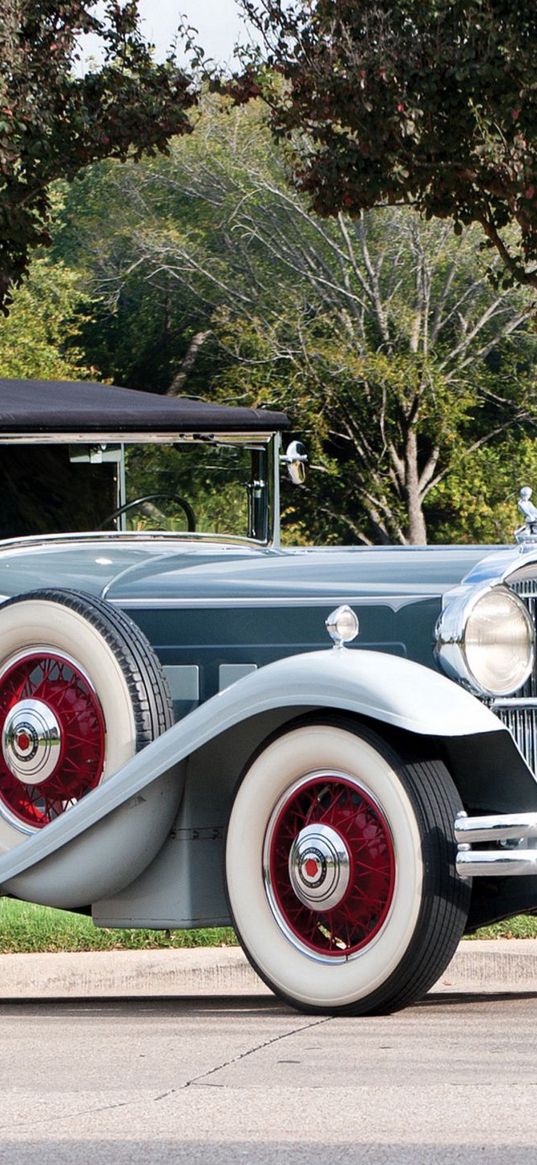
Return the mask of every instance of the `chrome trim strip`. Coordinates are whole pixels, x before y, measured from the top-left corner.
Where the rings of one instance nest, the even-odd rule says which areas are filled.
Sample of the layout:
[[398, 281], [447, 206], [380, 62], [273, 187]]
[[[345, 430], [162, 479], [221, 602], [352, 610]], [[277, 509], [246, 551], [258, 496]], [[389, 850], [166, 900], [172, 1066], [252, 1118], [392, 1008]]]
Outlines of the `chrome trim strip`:
[[281, 435], [278, 431], [274, 436], [273, 450], [271, 467], [272, 471], [272, 497], [271, 501], [272, 517], [272, 529], [273, 543], [275, 547], [280, 548], [281, 542], [281, 502], [280, 479], [280, 459], [282, 443]]
[[27, 536], [0, 540], [0, 553], [4, 550], [14, 551], [43, 546], [56, 545], [62, 546], [81, 543], [117, 543], [122, 544], [131, 542], [138, 543], [161, 541], [166, 542], [192, 542], [202, 545], [208, 544], [229, 545], [230, 549], [234, 549], [238, 546], [254, 550], [259, 549], [271, 548], [271, 544], [240, 536], [211, 533], [204, 533], [172, 531], [96, 531], [59, 533]]
[[533, 837], [537, 837], [537, 812], [535, 813], [525, 813], [471, 817], [461, 814], [456, 818], [454, 830], [456, 842], [465, 843], [492, 841], [505, 841]]
[[462, 878], [501, 876], [512, 876], [533, 875], [537, 874], [537, 849], [527, 850], [509, 850], [477, 851], [459, 851], [456, 862], [457, 874]]
[[[463, 811], [455, 818], [454, 835], [457, 842], [456, 871], [461, 878], [517, 876], [537, 874], [537, 848], [524, 848], [524, 842], [537, 836], [537, 812], [469, 817]], [[499, 842], [498, 848], [483, 850], [473, 850], [470, 843]]]
[[507, 697], [505, 698], [496, 698], [491, 701], [490, 706], [494, 712], [501, 710], [512, 710], [514, 711], [528, 709], [537, 709], [537, 697]]
[[232, 433], [203, 431], [187, 432], [179, 431], [157, 432], [131, 432], [117, 429], [113, 431], [102, 431], [38, 433], [34, 432], [18, 433], [1, 433], [0, 444], [49, 444], [82, 443], [86, 445], [94, 445], [112, 443], [135, 444], [174, 444], [179, 442], [209, 444], [220, 444], [264, 446], [273, 438], [273, 432], [238, 432]]
[[[188, 597], [182, 598], [168, 598], [146, 597], [142, 595], [138, 598], [111, 597], [108, 592], [104, 597], [110, 602], [124, 608], [157, 608], [162, 609], [217, 608], [234, 608], [238, 607], [253, 608], [286, 607], [317, 607], [322, 610], [327, 606], [339, 605], [345, 601], [341, 596], [322, 595], [317, 597], [305, 597], [301, 596], [274, 598], [263, 597], [215, 598], [209, 596], [201, 598]], [[356, 597], [352, 601], [361, 604], [387, 608], [392, 611], [396, 611], [406, 604], [407, 600], [389, 600], [384, 597], [363, 599]], [[405, 647], [402, 642], [391, 641], [391, 646]], [[385, 650], [390, 646], [390, 642], [377, 645]], [[109, 586], [115, 585], [115, 579]]]

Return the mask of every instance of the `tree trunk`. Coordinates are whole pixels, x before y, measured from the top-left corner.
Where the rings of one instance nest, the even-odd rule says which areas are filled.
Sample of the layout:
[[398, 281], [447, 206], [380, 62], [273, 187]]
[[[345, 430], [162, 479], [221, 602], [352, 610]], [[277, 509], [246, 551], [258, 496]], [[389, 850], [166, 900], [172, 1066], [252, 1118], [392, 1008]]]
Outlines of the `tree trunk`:
[[174, 377], [167, 391], [166, 395], [175, 396], [179, 394], [185, 383], [187, 377], [196, 362], [200, 349], [211, 334], [210, 330], [196, 332], [190, 343], [189, 347], [178, 372]]
[[411, 429], [407, 437], [405, 452], [405, 496], [408, 520], [408, 540], [411, 545], [425, 545], [427, 541], [427, 532], [419, 486], [417, 437], [415, 430]]

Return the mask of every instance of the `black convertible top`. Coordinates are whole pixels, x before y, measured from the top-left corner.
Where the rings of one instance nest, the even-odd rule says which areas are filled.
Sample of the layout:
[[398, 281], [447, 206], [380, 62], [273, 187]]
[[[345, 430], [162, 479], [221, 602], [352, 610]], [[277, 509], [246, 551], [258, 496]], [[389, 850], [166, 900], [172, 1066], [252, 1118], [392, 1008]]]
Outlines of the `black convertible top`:
[[290, 422], [284, 413], [240, 407], [228, 407], [185, 397], [173, 397], [86, 381], [74, 382], [38, 380], [14, 380], [0, 379], [0, 437], [52, 435], [117, 434], [155, 434], [266, 433], [287, 428]]

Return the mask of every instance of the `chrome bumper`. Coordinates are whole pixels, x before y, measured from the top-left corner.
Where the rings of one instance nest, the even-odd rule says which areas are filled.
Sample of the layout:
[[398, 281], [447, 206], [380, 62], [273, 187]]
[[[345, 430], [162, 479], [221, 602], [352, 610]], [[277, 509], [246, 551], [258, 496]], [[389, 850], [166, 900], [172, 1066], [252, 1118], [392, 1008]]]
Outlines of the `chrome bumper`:
[[[531, 839], [537, 839], [537, 813], [527, 813], [472, 817], [462, 813], [455, 819], [454, 832], [457, 845], [456, 870], [460, 877], [532, 875], [537, 873], [537, 848], [526, 848], [525, 843]], [[472, 844], [487, 842], [495, 843], [492, 848], [473, 850]]]

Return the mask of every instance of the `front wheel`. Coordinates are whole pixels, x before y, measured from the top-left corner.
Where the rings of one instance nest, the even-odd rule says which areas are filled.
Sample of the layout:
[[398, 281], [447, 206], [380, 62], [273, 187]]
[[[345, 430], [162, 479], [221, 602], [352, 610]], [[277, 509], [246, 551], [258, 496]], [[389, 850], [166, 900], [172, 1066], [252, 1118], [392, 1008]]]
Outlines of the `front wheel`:
[[453, 956], [464, 929], [469, 905], [469, 886], [455, 876], [453, 822], [462, 802], [442, 761], [403, 760], [375, 733], [341, 722], [310, 722], [289, 730], [266, 745], [247, 771], [239, 788], [230, 817], [226, 851], [227, 886], [234, 924], [247, 956], [271, 990], [301, 1010], [360, 1014], [398, 1009], [420, 998], [437, 980]]

